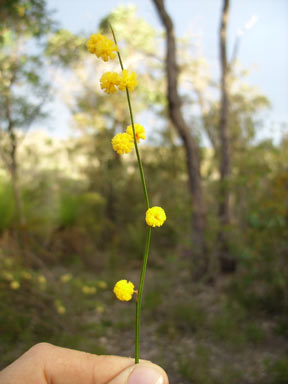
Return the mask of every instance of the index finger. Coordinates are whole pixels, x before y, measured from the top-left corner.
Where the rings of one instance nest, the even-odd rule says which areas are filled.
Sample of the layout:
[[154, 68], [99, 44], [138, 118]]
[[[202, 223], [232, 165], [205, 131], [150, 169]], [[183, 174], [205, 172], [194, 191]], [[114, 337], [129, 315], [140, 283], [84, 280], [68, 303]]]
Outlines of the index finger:
[[[141, 374], [141, 368], [150, 371], [150, 375], [149, 384], [169, 383], [167, 377], [164, 371], [159, 367], [147, 361], [142, 364], [135, 366], [134, 359], [130, 358], [115, 356], [101, 356], [59, 347], [46, 343], [40, 343], [33, 347], [17, 360], [0, 373], [0, 380], [1, 384], [83, 384], [106, 384], [112, 382], [116, 384], [121, 383], [139, 382], [139, 373], [141, 383], [146, 383], [145, 378], [146, 374]], [[134, 373], [138, 372], [136, 382]], [[156, 371], [156, 376], [152, 373]]]
[[114, 356], [101, 356], [59, 347], [46, 343], [41, 343], [34, 346], [0, 373], [0, 382], [4, 384], [83, 384], [103, 384], [109, 382], [117, 375], [126, 368], [134, 364], [133, 358], [129, 358]]

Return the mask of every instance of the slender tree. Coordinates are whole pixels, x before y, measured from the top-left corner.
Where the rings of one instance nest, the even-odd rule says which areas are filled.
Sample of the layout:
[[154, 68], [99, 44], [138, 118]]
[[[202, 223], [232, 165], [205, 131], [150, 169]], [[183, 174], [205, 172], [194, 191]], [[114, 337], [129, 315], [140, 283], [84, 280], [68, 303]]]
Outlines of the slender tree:
[[221, 98], [219, 122], [220, 156], [220, 177], [219, 200], [218, 214], [219, 216], [219, 230], [218, 234], [219, 256], [221, 271], [224, 272], [231, 272], [235, 270], [236, 266], [235, 259], [232, 258], [229, 253], [229, 248], [228, 229], [231, 224], [230, 203], [230, 191], [229, 182], [231, 174], [231, 155], [229, 131], [229, 66], [227, 58], [227, 27], [229, 15], [229, 0], [224, 0], [220, 25], [220, 37], [219, 41], [220, 45], [221, 88]]
[[167, 85], [168, 109], [169, 115], [172, 122], [182, 140], [185, 149], [190, 191], [193, 199], [193, 213], [192, 217], [193, 229], [193, 243], [197, 252], [197, 256], [201, 255], [200, 260], [198, 257], [198, 272], [203, 273], [207, 267], [207, 262], [205, 238], [206, 218], [206, 212], [200, 170], [200, 159], [199, 148], [196, 140], [191, 132], [191, 127], [186, 123], [181, 110], [181, 99], [179, 95], [178, 82], [178, 76], [179, 72], [177, 64], [176, 53], [176, 43], [173, 23], [171, 18], [165, 9], [164, 0], [153, 0], [159, 16], [162, 22], [166, 32], [166, 63]]
[[23, 227], [25, 221], [21, 198], [19, 182], [18, 151], [19, 145], [23, 135], [34, 121], [44, 116], [42, 108], [47, 98], [48, 85], [43, 78], [43, 64], [41, 53], [29, 53], [25, 43], [45, 35], [48, 31], [52, 24], [44, 0], [31, 0], [24, 3], [18, 0], [3, 1], [3, 12], [0, 17], [1, 24], [0, 30], [0, 101], [2, 106], [0, 113], [0, 155], [5, 167], [10, 174], [15, 203], [18, 226]]

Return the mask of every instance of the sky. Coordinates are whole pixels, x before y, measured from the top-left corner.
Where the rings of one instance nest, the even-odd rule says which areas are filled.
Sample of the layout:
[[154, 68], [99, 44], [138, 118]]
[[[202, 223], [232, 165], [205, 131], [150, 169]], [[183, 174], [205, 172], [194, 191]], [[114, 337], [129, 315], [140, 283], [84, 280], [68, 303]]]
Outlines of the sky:
[[[238, 57], [241, 65], [251, 69], [251, 73], [248, 79], [250, 84], [258, 87], [264, 95], [268, 97], [272, 105], [272, 109], [265, 115], [265, 125], [262, 131], [261, 138], [272, 137], [275, 142], [279, 141], [284, 129], [288, 129], [282, 124], [288, 122], [288, 0], [230, 0], [230, 17], [228, 27], [228, 55], [232, 55], [232, 48], [240, 29], [246, 32], [242, 35]], [[181, 37], [190, 32], [195, 33], [202, 44], [202, 52], [212, 66], [214, 75], [219, 77], [219, 60], [218, 33], [222, 4], [222, 0], [165, 0], [166, 6], [173, 20], [177, 36]], [[54, 15], [61, 27], [75, 33], [82, 31], [89, 33], [96, 31], [99, 21], [119, 5], [135, 5], [139, 15], [160, 31], [162, 26], [151, 0], [81, 0], [47, 0], [48, 7], [56, 11]], [[54, 106], [54, 115], [53, 124], [48, 123], [48, 128], [53, 135], [59, 137], [67, 137], [71, 132], [69, 125], [70, 114], [64, 105], [57, 101]], [[250, 29], [244, 29], [251, 18], [256, 22]]]

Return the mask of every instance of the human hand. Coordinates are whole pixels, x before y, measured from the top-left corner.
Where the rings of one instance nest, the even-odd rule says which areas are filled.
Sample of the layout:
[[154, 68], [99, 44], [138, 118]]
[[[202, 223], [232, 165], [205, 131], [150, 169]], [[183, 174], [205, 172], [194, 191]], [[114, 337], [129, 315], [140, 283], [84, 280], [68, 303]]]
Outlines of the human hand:
[[95, 355], [87, 353], [59, 347], [45, 343], [41, 343], [34, 346], [9, 366], [0, 372], [0, 383], [3, 384], [168, 384], [168, 379], [166, 374], [160, 366], [155, 365], [148, 361], [141, 360], [140, 363], [135, 365], [133, 358], [128, 358], [116, 356]]

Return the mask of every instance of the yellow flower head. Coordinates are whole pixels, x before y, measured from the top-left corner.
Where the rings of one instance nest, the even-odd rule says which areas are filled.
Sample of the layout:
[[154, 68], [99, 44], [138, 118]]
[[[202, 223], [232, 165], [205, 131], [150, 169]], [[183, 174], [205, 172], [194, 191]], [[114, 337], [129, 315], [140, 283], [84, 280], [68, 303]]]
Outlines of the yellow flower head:
[[31, 280], [32, 278], [32, 276], [30, 272], [24, 270], [24, 271], [21, 272], [21, 277], [22, 275], [23, 279], [27, 280]]
[[99, 33], [97, 34], [92, 34], [86, 44], [88, 49], [90, 53], [94, 54], [99, 58], [101, 57], [106, 63], [109, 59], [113, 60], [116, 56], [117, 55], [113, 52], [118, 52], [118, 48], [116, 44], [111, 40], [105, 36]]
[[47, 282], [47, 280], [45, 276], [41, 275], [39, 276], [38, 277], [38, 282], [41, 284], [46, 284]]
[[125, 154], [130, 153], [133, 148], [133, 141], [131, 140], [131, 136], [126, 133], [120, 133], [116, 135], [115, 135], [112, 140], [112, 144], [114, 151], [118, 153], [119, 154]]
[[66, 309], [64, 305], [62, 304], [60, 300], [55, 300], [54, 304], [57, 311], [60, 315], [64, 315], [66, 313]]
[[116, 87], [119, 86], [120, 82], [120, 76], [115, 72], [107, 72], [103, 74], [100, 79], [100, 83], [101, 89], [102, 89], [108, 94], [112, 94], [118, 91]]
[[105, 310], [104, 306], [100, 304], [96, 306], [96, 309], [97, 313], [102, 314]]
[[127, 86], [128, 90], [133, 91], [138, 84], [136, 72], [131, 72], [130, 75], [128, 70], [124, 69], [121, 74], [120, 79], [119, 90], [123, 91]]
[[[138, 124], [134, 124], [136, 140], [138, 144], [140, 140], [141, 139], [145, 140], [146, 136], [145, 135], [145, 129], [142, 125]], [[126, 133], [130, 135], [132, 140], [134, 140], [132, 125], [129, 125], [126, 130]]]
[[101, 280], [99, 281], [98, 282], [98, 287], [102, 289], [107, 289], [107, 283], [105, 281]]
[[70, 281], [72, 278], [73, 277], [71, 273], [65, 273], [67, 274], [63, 274], [60, 278], [60, 279], [62, 283], [66, 283]]
[[16, 290], [20, 288], [20, 283], [17, 281], [12, 281], [10, 284], [10, 288], [14, 290]]
[[65, 314], [66, 313], [66, 309], [63, 305], [59, 305], [57, 308], [57, 312], [61, 315]]
[[155, 207], [149, 208], [146, 212], [146, 222], [148, 226], [157, 227], [155, 226], [159, 227], [162, 226], [166, 219], [166, 215], [164, 209], [160, 207], [156, 206]]
[[96, 287], [95, 287], [84, 285], [82, 288], [82, 292], [87, 295], [92, 295], [96, 293], [97, 291]]
[[115, 285], [113, 291], [118, 299], [122, 301], [130, 301], [132, 298], [134, 291], [134, 285], [132, 282], [125, 280], [119, 280]]

